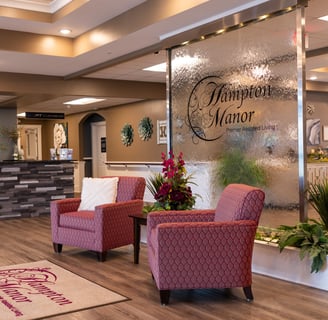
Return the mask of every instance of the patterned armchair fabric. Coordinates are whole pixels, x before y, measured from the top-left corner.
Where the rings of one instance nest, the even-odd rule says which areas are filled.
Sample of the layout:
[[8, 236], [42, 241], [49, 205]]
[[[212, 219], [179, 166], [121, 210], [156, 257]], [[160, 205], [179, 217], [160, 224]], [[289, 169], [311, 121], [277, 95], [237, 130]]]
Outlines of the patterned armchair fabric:
[[118, 182], [116, 203], [106, 204], [97, 206], [94, 211], [77, 211], [81, 200], [78, 198], [74, 198], [52, 201], [50, 209], [51, 213], [51, 217], [52, 239], [55, 252], [60, 253], [63, 245], [73, 246], [90, 250], [97, 251], [98, 261], [105, 261], [108, 250], [130, 244], [133, 244], [133, 221], [128, 215], [132, 213], [142, 213], [143, 199], [145, 188], [145, 179], [141, 177], [132, 177], [120, 176]]
[[169, 300], [170, 290], [179, 289], [222, 288], [243, 287], [247, 300], [254, 300], [251, 288], [252, 280], [252, 273], [251, 269], [253, 245], [258, 222], [263, 208], [265, 195], [262, 190], [250, 186], [239, 184], [231, 184], [225, 188], [219, 200], [216, 210], [162, 211], [149, 213], [147, 220], [147, 233], [148, 257], [150, 268], [160, 294], [161, 304], [168, 304]]

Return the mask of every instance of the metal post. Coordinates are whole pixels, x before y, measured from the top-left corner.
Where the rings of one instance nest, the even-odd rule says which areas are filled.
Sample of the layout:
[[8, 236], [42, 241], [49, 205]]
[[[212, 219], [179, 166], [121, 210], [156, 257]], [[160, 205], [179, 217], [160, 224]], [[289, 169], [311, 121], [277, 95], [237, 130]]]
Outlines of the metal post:
[[297, 97], [298, 107], [298, 144], [299, 166], [299, 196], [300, 214], [299, 218], [302, 223], [308, 218], [307, 209], [307, 203], [305, 194], [307, 186], [306, 158], [305, 159], [306, 151], [306, 130], [305, 103], [306, 99], [305, 78], [305, 31], [304, 33], [305, 25], [305, 9], [303, 3], [297, 6], [296, 10], [297, 52], [297, 75], [298, 93]]

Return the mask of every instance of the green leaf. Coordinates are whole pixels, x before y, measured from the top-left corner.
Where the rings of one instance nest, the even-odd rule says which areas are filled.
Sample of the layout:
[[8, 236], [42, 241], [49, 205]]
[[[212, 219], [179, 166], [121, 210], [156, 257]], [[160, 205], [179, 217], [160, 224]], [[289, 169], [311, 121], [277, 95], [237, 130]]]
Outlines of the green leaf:
[[298, 224], [294, 226], [280, 226], [279, 229], [280, 230], [278, 244], [281, 252], [286, 246], [292, 246], [299, 247], [300, 251], [299, 256], [302, 261], [306, 255], [312, 260], [311, 268], [311, 272], [318, 272], [322, 267], [326, 261], [328, 250], [328, 232], [325, 225], [315, 220], [311, 220], [312, 223], [307, 222], [303, 222]]
[[316, 273], [319, 272], [322, 267], [323, 267], [324, 263], [320, 256], [317, 256], [313, 258], [311, 268], [311, 273], [316, 272]]
[[162, 174], [160, 173], [154, 173], [153, 175], [146, 179], [146, 186], [153, 196], [156, 194], [163, 183], [164, 182], [164, 178]]
[[307, 188], [308, 200], [309, 202], [318, 213], [321, 219], [323, 224], [325, 225], [326, 229], [328, 229], [328, 180], [324, 180], [324, 181], [318, 183], [312, 184], [314, 183], [310, 183], [308, 189]]

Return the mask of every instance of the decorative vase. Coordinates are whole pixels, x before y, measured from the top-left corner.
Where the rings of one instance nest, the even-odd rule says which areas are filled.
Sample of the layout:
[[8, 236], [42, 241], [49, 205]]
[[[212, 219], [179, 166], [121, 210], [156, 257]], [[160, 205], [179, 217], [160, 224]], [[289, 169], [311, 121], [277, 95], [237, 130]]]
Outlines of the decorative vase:
[[13, 160], [19, 160], [19, 153], [17, 144], [15, 142], [13, 150]]
[[56, 148], [56, 160], [60, 160], [60, 148]]

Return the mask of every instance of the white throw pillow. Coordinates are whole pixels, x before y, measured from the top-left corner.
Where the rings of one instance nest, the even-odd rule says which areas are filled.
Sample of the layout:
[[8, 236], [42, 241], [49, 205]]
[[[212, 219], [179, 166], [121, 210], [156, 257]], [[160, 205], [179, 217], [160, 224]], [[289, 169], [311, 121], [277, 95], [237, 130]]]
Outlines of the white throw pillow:
[[119, 177], [109, 178], [87, 178], [83, 178], [81, 198], [81, 202], [78, 211], [87, 210], [95, 210], [96, 206], [108, 203], [112, 203], [116, 202], [117, 192], [117, 188]]

